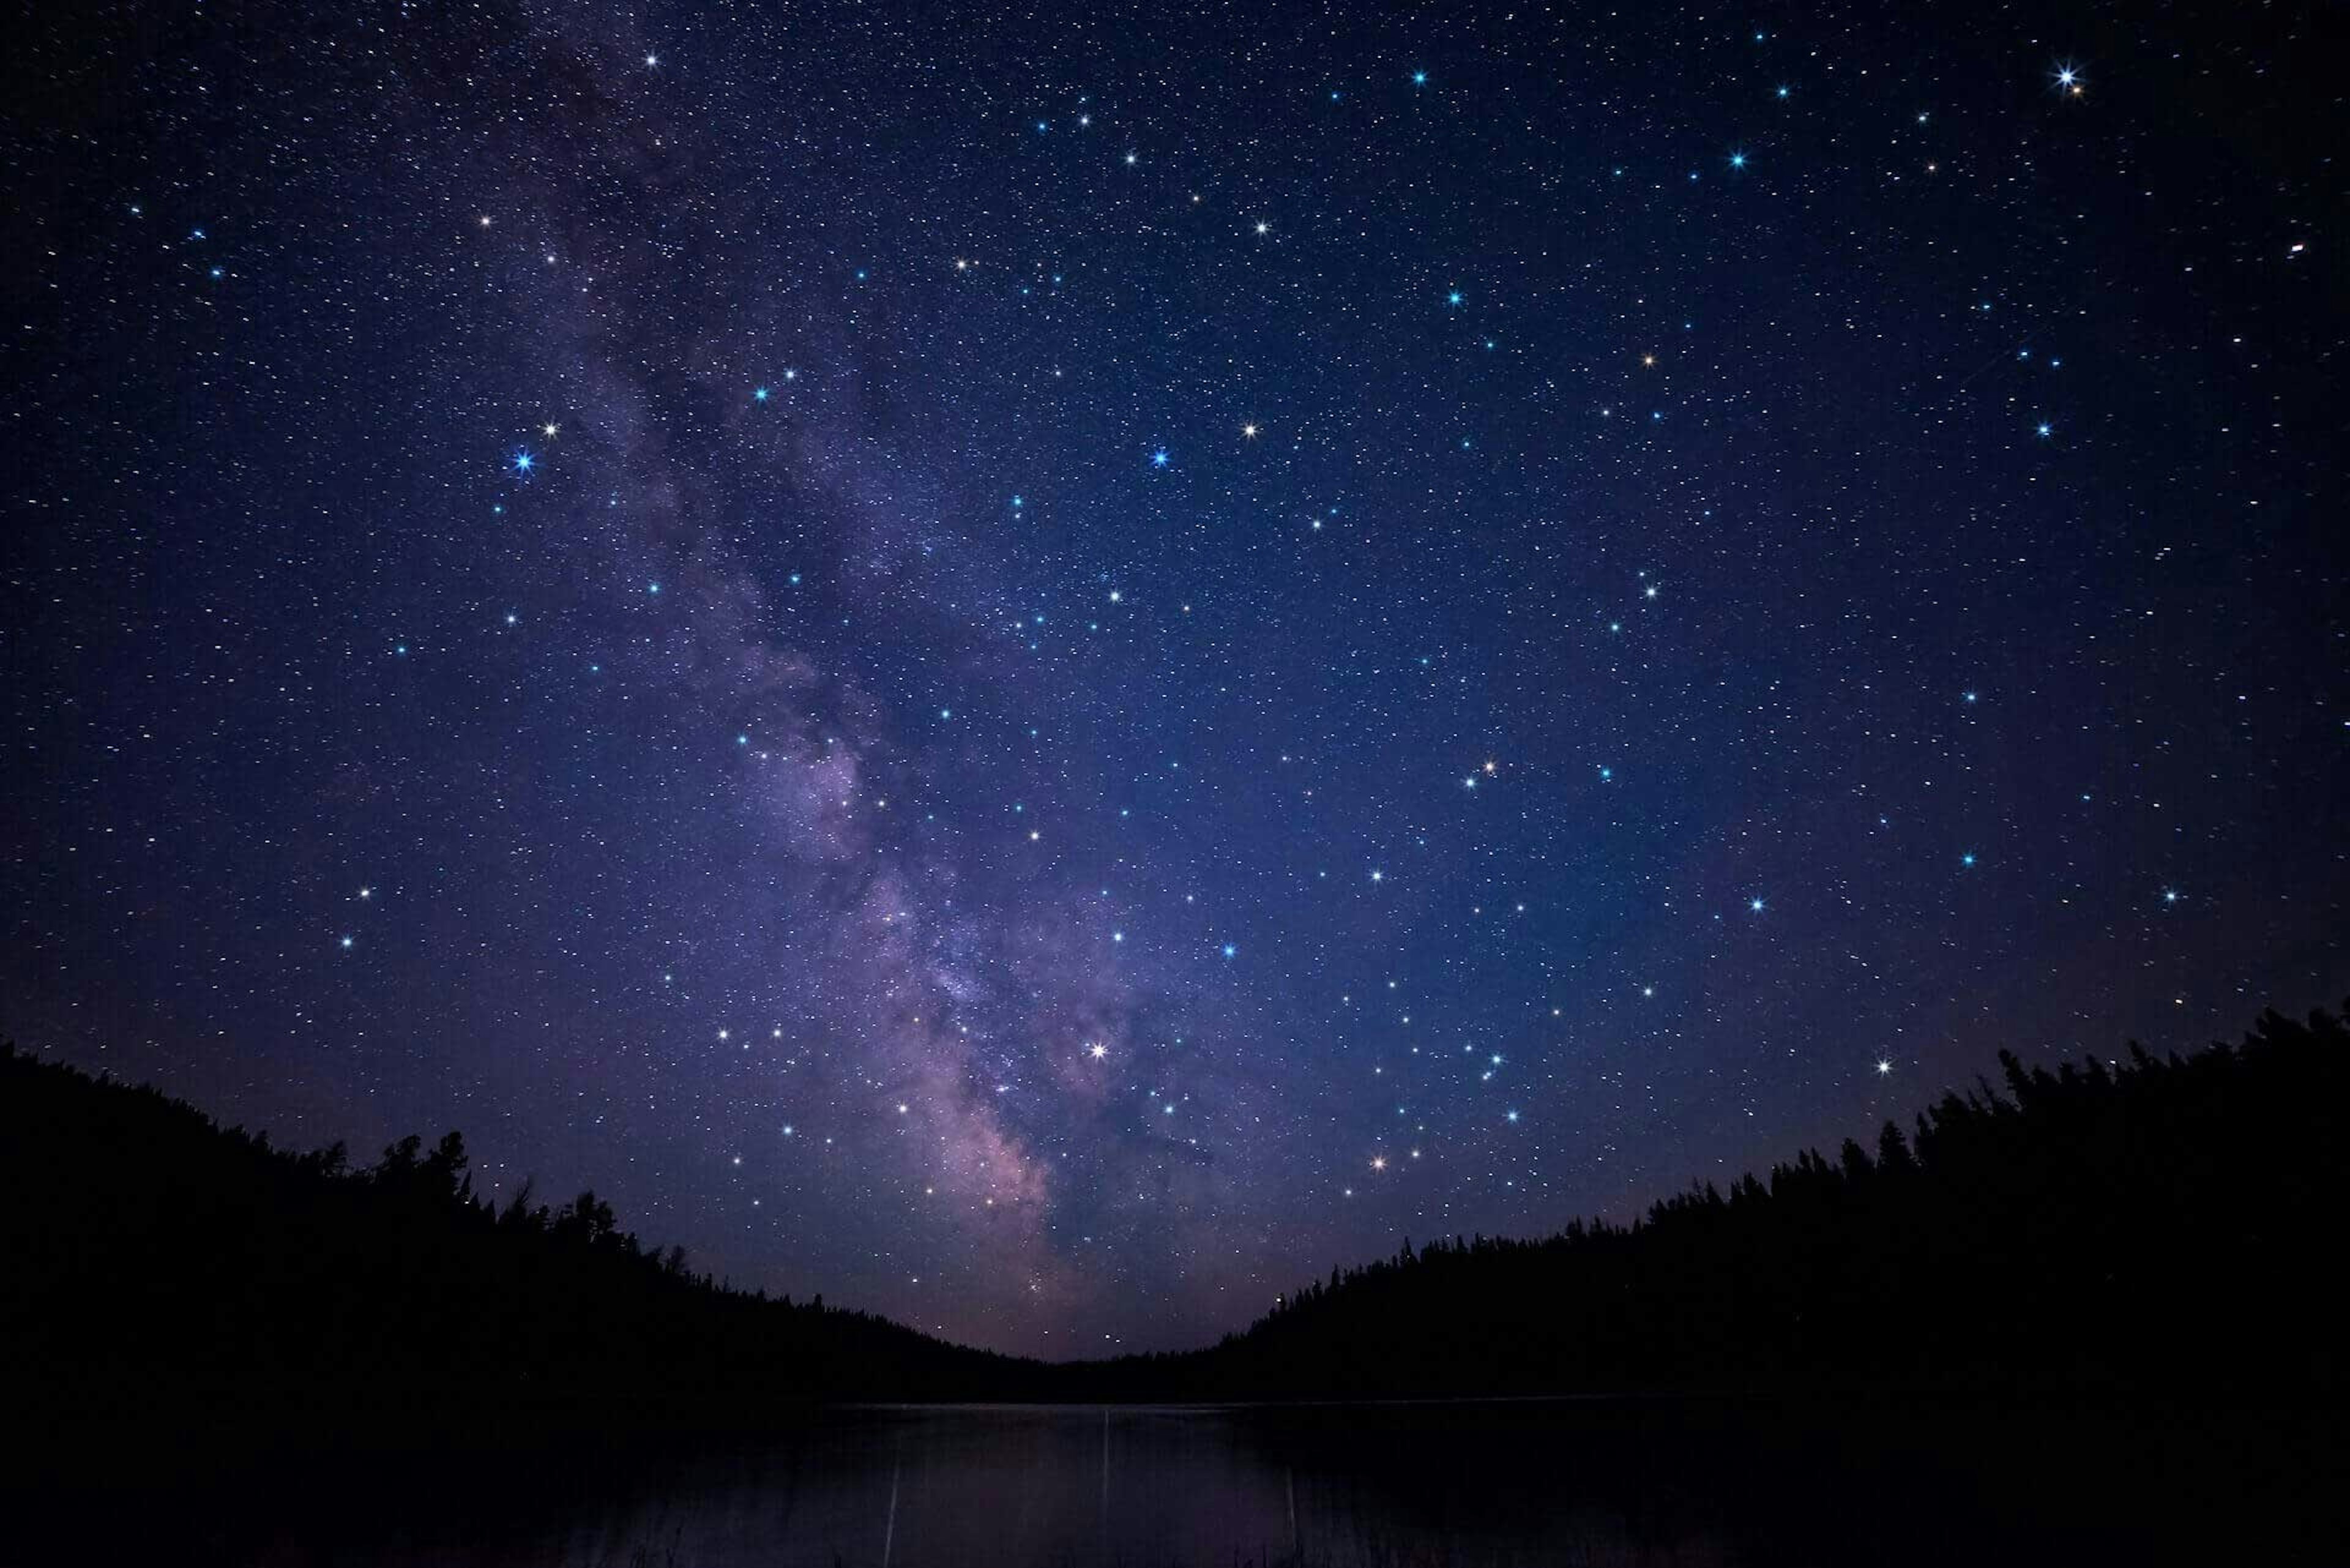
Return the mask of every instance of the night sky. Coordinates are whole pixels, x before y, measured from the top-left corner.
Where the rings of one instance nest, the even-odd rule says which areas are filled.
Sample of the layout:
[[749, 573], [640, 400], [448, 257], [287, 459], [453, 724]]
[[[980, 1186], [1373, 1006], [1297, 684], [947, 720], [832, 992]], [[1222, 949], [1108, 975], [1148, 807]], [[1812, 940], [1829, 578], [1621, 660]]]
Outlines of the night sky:
[[1058, 1355], [1203, 1343], [1305, 1280], [1438, 1233], [1536, 1233], [1874, 1127], [2022, 1054], [2189, 1044], [2349, 992], [2350, 658], [2345, 655], [2343, 102], [2304, 7], [1858, 7], [1849, 12], [1274, 9], [481, 5], [48, 7], [10, 46], [0, 611], [0, 1031], [303, 1146], [463, 1129], [484, 1191], [599, 1192], [630, 1227], [734, 1282], [871, 1308], [978, 1345]]

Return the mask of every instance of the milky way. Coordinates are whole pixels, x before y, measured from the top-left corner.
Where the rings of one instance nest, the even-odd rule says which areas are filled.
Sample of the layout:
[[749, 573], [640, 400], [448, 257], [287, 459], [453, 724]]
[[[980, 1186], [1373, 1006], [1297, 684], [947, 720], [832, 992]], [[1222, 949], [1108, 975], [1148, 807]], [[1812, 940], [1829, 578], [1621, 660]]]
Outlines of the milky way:
[[2345, 992], [2340, 266], [2318, 224], [2344, 179], [2297, 107], [2324, 101], [2293, 19], [2236, 18], [2224, 39], [2132, 31], [2104, 13], [1769, 16], [916, 10], [491, 5], [47, 17], [11, 62], [5, 785], [0, 1029], [305, 1145], [463, 1128], [486, 1192], [598, 1190], [633, 1228], [734, 1282], [867, 1306], [973, 1343], [1051, 1355], [1194, 1344], [1248, 1321], [1292, 1284], [1429, 1234], [1545, 1231], [1907, 1115], [2012, 1046], [2028, 1056], [2184, 1043]]

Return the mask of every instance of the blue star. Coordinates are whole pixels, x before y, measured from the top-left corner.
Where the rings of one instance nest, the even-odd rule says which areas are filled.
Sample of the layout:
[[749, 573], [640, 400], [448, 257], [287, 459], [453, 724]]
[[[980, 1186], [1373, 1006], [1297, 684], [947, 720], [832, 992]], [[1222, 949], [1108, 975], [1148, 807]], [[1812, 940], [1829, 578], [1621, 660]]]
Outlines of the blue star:
[[518, 476], [527, 477], [533, 470], [536, 461], [534, 455], [525, 449], [515, 452], [511, 460], [512, 468]]
[[1776, 88], [1776, 97], [1781, 99], [1786, 99], [1790, 95], [1790, 89], [1787, 86], [1782, 85]]
[[1152, 468], [1163, 469], [1170, 465], [1170, 453], [1164, 449], [1158, 449], [1151, 453], [1150, 462]]
[[1765, 908], [1765, 900], [1759, 897], [1755, 897], [1750, 902], [1750, 909], [1753, 912], [1759, 913], [1763, 911]]
[[1450, 306], [1457, 307], [1461, 306], [1464, 302], [1462, 293], [1457, 289], [1448, 292], [1447, 302]]
[[754, 388], [754, 401], [763, 402], [767, 401], [770, 396], [769, 389], [764, 386]]
[[1011, 498], [1010, 504], [1013, 509], [1022, 509], [1024, 505], [1024, 498], [1020, 494], [1015, 493]]
[[1731, 154], [1729, 161], [1731, 167], [1734, 170], [1742, 170], [1747, 162], [1746, 156], [1742, 151]]
[[1415, 87], [1425, 86], [1428, 79], [1428, 73], [1423, 69], [1413, 71], [1411, 78], [1412, 83]]
[[1235, 944], [1226, 943], [1221, 949], [1222, 956], [1228, 960], [1235, 958], [1237, 950]]
[[1961, 859], [1963, 867], [1972, 867], [1976, 863], [1976, 856], [1971, 851], [1962, 855]]

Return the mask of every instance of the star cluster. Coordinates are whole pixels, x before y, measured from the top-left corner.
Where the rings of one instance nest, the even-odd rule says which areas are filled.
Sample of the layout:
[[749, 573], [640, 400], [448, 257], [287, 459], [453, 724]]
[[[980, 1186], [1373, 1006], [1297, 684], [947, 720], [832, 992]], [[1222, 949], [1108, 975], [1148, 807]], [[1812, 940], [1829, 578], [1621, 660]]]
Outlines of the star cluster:
[[22, 46], [7, 165], [18, 250], [10, 320], [0, 1026], [304, 1144], [463, 1127], [492, 1195], [597, 1188], [633, 1227], [734, 1282], [867, 1306], [965, 1340], [1052, 1355], [1201, 1343], [1302, 1280], [1429, 1234], [1550, 1229], [1904, 1115], [2012, 1045], [2028, 1055], [2187, 1038], [2345, 992], [2339, 369], [2346, 296], [2320, 223], [2343, 179], [2292, 106], [2324, 101], [2288, 17], [2223, 18], [2226, 48], [2192, 47], [2085, 6], [2022, 21], [1950, 6], [1759, 26], [1733, 13], [1018, 11], [489, 3], [455, 13], [49, 16]]

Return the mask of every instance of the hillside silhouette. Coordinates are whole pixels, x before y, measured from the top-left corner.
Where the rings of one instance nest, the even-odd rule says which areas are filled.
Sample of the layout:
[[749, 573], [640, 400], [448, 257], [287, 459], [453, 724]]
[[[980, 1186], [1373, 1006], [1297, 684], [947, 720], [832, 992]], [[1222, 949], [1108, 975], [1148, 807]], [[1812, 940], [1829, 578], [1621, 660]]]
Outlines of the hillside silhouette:
[[400, 1449], [587, 1432], [684, 1432], [769, 1425], [825, 1400], [1004, 1397], [1026, 1384], [1017, 1361], [945, 1344], [867, 1314], [731, 1289], [690, 1269], [682, 1250], [645, 1247], [591, 1191], [550, 1206], [525, 1189], [500, 1207], [473, 1190], [463, 1137], [402, 1138], [369, 1165], [352, 1165], [342, 1144], [307, 1154], [283, 1150], [149, 1087], [130, 1087], [0, 1045], [0, 1334], [14, 1365], [5, 1424], [22, 1446], [140, 1440], [158, 1453], [205, 1444], [277, 1446], [289, 1441]]
[[1580, 1222], [1546, 1240], [1442, 1239], [1305, 1286], [1246, 1331], [1197, 1352], [1050, 1366], [950, 1345], [875, 1316], [728, 1288], [626, 1231], [592, 1191], [550, 1206], [522, 1191], [501, 1206], [473, 1191], [461, 1137], [403, 1139], [361, 1166], [340, 1146], [301, 1154], [213, 1122], [186, 1103], [0, 1047], [0, 1339], [11, 1348], [10, 1448], [144, 1443], [155, 1449], [477, 1445], [563, 1434], [703, 1433], [772, 1425], [828, 1400], [1282, 1398], [1654, 1391], [2210, 1394], [2303, 1398], [2341, 1391], [2339, 1317], [2321, 1286], [2345, 1236], [2337, 1170], [2350, 1088], [2350, 1030], [2324, 1012], [2300, 1023], [2269, 1012], [2240, 1045], [2033, 1069], [2002, 1053], [2002, 1082], [1952, 1095], [1875, 1139], [1674, 1197], [1633, 1223]]
[[2269, 1012], [2240, 1044], [2158, 1057], [2133, 1044], [2123, 1060], [2029, 1068], [2002, 1050], [2001, 1084], [1948, 1095], [1904, 1127], [1887, 1122], [1869, 1148], [1847, 1138], [1833, 1159], [1812, 1151], [1722, 1190], [1710, 1181], [1661, 1202], [1634, 1224], [1577, 1223], [1544, 1241], [1452, 1237], [1304, 1286], [1248, 1330], [1201, 1354], [1107, 1362], [1092, 1371], [1097, 1386], [1192, 1398], [1354, 1397], [1627, 1391], [2149, 1395], [2292, 1401], [2338, 1395], [2345, 1384], [2344, 1323], [2330, 1279], [2347, 1238], [2340, 1168], [2350, 1099], [2350, 1030], [2322, 1011], [2301, 1023]]

